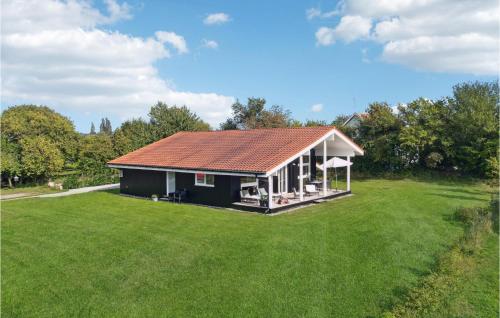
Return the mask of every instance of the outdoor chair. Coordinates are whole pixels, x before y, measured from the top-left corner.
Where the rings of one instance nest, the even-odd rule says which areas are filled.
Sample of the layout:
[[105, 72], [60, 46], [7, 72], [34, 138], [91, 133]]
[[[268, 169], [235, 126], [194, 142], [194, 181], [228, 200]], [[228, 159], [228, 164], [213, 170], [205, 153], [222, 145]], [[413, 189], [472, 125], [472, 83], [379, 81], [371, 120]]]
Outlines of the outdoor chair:
[[177, 196], [178, 203], [182, 203], [180, 202], [184, 200], [187, 198], [187, 191], [185, 190], [181, 190], [177, 195]]
[[317, 190], [316, 186], [312, 184], [307, 184], [309, 185], [305, 185], [305, 189], [306, 195], [310, 195], [317, 194], [319, 195], [320, 192]]
[[248, 190], [241, 190], [240, 193], [240, 197], [242, 202], [252, 202], [261, 200], [259, 195], [251, 195]]
[[262, 196], [268, 196], [268, 194], [265, 188], [258, 188], [258, 193]]
[[168, 201], [175, 201], [175, 194], [174, 192], [170, 192], [170, 193], [163, 195], [161, 199], [159, 200]]

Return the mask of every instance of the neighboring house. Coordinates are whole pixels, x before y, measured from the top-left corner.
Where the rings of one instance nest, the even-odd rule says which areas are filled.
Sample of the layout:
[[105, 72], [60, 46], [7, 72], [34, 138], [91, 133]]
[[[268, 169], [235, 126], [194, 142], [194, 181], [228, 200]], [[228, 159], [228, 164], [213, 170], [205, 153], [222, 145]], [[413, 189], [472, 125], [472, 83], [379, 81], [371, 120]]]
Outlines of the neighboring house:
[[360, 125], [362, 120], [368, 117], [368, 113], [355, 113], [347, 119], [344, 123], [343, 126], [344, 126], [355, 129], [355, 130], [359, 128]]
[[[180, 132], [113, 160], [108, 163], [108, 167], [120, 169], [120, 193], [148, 197], [154, 194], [171, 198], [180, 195], [183, 202], [256, 211], [274, 211], [311, 201], [350, 193], [350, 158], [357, 155], [363, 155], [363, 150], [347, 137], [334, 127], [305, 127], [301, 128], [288, 128], [194, 132]], [[329, 189], [331, 179], [316, 180], [317, 164], [328, 169], [327, 160], [335, 156], [345, 157], [349, 163], [347, 167], [347, 191]]]

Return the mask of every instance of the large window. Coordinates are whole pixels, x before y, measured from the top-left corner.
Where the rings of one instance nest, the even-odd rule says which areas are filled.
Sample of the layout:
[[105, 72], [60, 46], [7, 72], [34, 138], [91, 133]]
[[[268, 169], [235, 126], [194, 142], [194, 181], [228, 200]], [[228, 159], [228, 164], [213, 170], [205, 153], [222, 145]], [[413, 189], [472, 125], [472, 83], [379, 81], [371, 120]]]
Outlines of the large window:
[[213, 174], [197, 173], [195, 175], [195, 185], [197, 186], [201, 186], [214, 187], [214, 176]]

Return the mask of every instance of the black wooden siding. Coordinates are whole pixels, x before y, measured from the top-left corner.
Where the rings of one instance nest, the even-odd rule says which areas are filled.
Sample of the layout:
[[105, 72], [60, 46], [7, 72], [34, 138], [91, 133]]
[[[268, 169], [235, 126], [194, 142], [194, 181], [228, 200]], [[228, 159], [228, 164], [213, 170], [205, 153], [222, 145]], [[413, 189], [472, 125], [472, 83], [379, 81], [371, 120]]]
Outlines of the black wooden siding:
[[176, 190], [186, 189], [188, 193], [186, 202], [216, 206], [229, 207], [232, 202], [239, 201], [240, 181], [240, 177], [236, 176], [218, 175], [214, 175], [214, 187], [196, 186], [195, 183], [195, 174], [191, 173], [176, 173]]
[[[214, 181], [216, 187], [195, 186], [195, 173], [182, 173], [176, 172], [176, 190], [186, 189], [188, 194], [185, 202], [225, 207], [229, 207], [232, 202], [239, 201], [240, 181], [240, 177], [236, 176], [215, 175]], [[124, 194], [145, 197], [150, 197], [155, 194], [161, 197], [166, 193], [166, 172], [160, 171], [141, 170], [131, 169], [123, 169], [123, 176], [120, 180], [120, 192]]]
[[[236, 202], [240, 200], [240, 177], [236, 176], [216, 175], [214, 179], [215, 187], [195, 186], [195, 173], [184, 173], [176, 172], [176, 191], [186, 189], [188, 194], [185, 201], [192, 203], [216, 206], [227, 207], [231, 206], [232, 202]], [[166, 172], [162, 171], [141, 170], [133, 169], [123, 169], [123, 176], [120, 180], [120, 192], [126, 194], [144, 197], [150, 197], [155, 194], [161, 197], [166, 194]], [[290, 193], [294, 188], [299, 191], [299, 159], [297, 159], [288, 164], [288, 187]], [[311, 176], [315, 180], [316, 172], [316, 159], [314, 150], [311, 150], [310, 162]], [[278, 192], [277, 176], [273, 177], [273, 188], [274, 192]], [[258, 186], [267, 188], [267, 180], [261, 178]]]
[[123, 176], [120, 180], [120, 192], [122, 193], [136, 196], [149, 197], [155, 194], [160, 196], [166, 193], [166, 173], [163, 171], [139, 170], [133, 169], [123, 169]]

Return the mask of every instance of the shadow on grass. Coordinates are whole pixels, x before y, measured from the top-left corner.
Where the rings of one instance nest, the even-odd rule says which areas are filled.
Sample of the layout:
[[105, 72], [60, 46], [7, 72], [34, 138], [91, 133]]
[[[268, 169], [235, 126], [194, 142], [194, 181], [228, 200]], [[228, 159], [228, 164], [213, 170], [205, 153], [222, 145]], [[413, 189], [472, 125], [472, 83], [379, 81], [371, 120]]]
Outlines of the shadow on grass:
[[101, 192], [104, 192], [117, 195], [120, 195], [120, 190], [119, 188], [117, 189], [101, 190]]
[[479, 190], [475, 189], [463, 188], [445, 188], [447, 189], [443, 189], [443, 191], [450, 192], [462, 193], [464, 194], [479, 195], [484, 194], [485, 192], [489, 193], [490, 191]]

